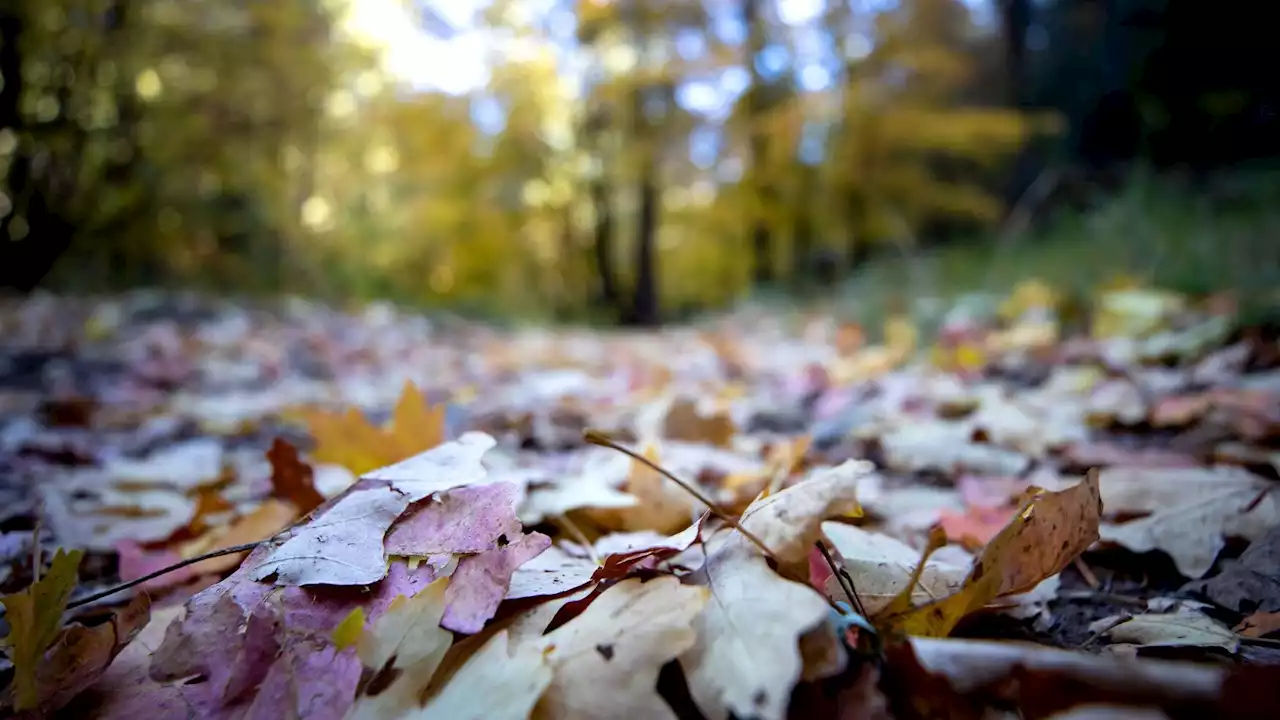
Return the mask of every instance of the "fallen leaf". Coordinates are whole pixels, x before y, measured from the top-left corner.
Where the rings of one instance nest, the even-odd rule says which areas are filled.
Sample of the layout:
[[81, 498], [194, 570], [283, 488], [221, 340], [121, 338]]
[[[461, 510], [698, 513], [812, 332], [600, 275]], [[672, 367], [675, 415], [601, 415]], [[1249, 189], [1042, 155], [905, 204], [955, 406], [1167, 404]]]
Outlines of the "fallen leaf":
[[1256, 612], [1280, 612], [1280, 524], [1269, 530], [1266, 535], [1252, 542], [1238, 559], [1226, 561], [1221, 572], [1211, 578], [1191, 582], [1183, 587], [1184, 591], [1205, 597], [1222, 607], [1241, 613]]
[[831, 606], [813, 589], [782, 578], [769, 567], [764, 557], [741, 546], [733, 546], [709, 556], [703, 571], [710, 596], [706, 609], [696, 618], [697, 642], [679, 657], [693, 698], [701, 712], [711, 720], [722, 720], [732, 714], [739, 717], [784, 718], [789, 693], [800, 678], [803, 666], [799, 648], [800, 636], [824, 624]]
[[492, 637], [454, 673], [449, 682], [436, 694], [429, 698], [421, 713], [421, 718], [445, 718], [461, 720], [523, 720], [529, 717], [541, 696], [552, 683], [553, 675], [550, 658], [541, 643], [510, 643], [508, 631], [503, 629]]
[[675, 714], [655, 690], [660, 668], [695, 644], [695, 632], [691, 624], [707, 603], [707, 589], [683, 585], [674, 577], [661, 577], [645, 582], [633, 578], [622, 581], [600, 594], [581, 615], [542, 638], [554, 678], [535, 709], [535, 718], [602, 717], [624, 717], [637, 720], [675, 718]]
[[440, 578], [410, 598], [398, 596], [384, 615], [365, 629], [357, 645], [357, 654], [362, 664], [374, 674], [362, 696], [358, 697], [347, 717], [353, 719], [400, 718], [409, 716], [421, 707], [420, 696], [452, 643], [452, 634], [438, 625], [445, 611], [445, 595], [449, 586], [449, 578]]
[[[784, 715], [789, 694], [801, 676], [803, 664], [799, 646], [801, 636], [825, 624], [831, 606], [811, 587], [787, 580], [771, 569], [760, 551], [739, 533], [729, 531], [708, 542], [708, 558], [698, 577], [709, 588], [711, 600], [696, 621], [697, 642], [680, 657], [694, 701], [708, 719], [721, 720], [729, 715], [779, 718]], [[852, 461], [816, 473], [813, 477], [753, 503], [742, 515], [741, 525], [763, 542], [782, 566], [794, 576], [805, 576], [810, 549], [822, 536], [822, 522], [828, 518], [860, 514], [855, 495], [858, 478], [870, 471], [866, 463]]]
[[730, 447], [731, 441], [737, 430], [730, 416], [723, 412], [704, 413], [700, 411], [697, 401], [689, 398], [676, 398], [668, 406], [662, 422], [661, 437], [671, 439], [708, 444], [712, 446], [725, 448]]
[[262, 560], [251, 569], [251, 577], [260, 580], [273, 576], [279, 585], [360, 585], [374, 582], [385, 576], [388, 567], [384, 537], [393, 524], [411, 504], [437, 493], [477, 483], [488, 474], [481, 462], [482, 455], [496, 444], [492, 437], [481, 433], [466, 433], [462, 437], [392, 466], [370, 473], [348, 492], [305, 524], [295, 529]]
[[313, 454], [317, 462], [338, 464], [347, 468], [358, 477], [369, 471], [395, 463], [439, 445], [444, 441], [444, 405], [428, 407], [423, 396], [411, 382], [407, 382], [395, 407], [388, 425], [380, 428], [372, 426], [359, 411], [352, 408], [343, 413], [313, 412], [305, 417], [311, 434], [316, 439], [316, 448]]
[[71, 623], [61, 632], [53, 646], [40, 660], [37, 675], [38, 710], [42, 714], [49, 714], [61, 708], [98, 680], [119, 653], [128, 645], [147, 623], [150, 617], [151, 603], [144, 593], [131, 599], [129, 603], [113, 612], [109, 621], [87, 626], [78, 622]]
[[78, 581], [78, 568], [84, 553], [78, 549], [69, 552], [59, 549], [52, 560], [48, 572], [37, 582], [21, 591], [0, 597], [0, 602], [4, 607], [9, 633], [2, 641], [14, 666], [14, 707], [19, 710], [34, 709], [41, 701], [38, 682], [38, 673], [46, 651], [58, 636], [63, 612]]
[[943, 636], [948, 634], [962, 618], [998, 597], [1028, 590], [1059, 571], [1098, 539], [1098, 527], [1102, 509], [1097, 471], [1090, 471], [1078, 485], [1054, 493], [1032, 487], [1029, 498], [1010, 523], [987, 546], [976, 561], [960, 591], [944, 599], [917, 608], [901, 609], [911, 603], [906, 597], [887, 608], [884, 616], [872, 618], [884, 633], [900, 631], [910, 635]]
[[492, 484], [457, 488], [443, 493], [438, 498], [430, 497], [415, 504], [402, 515], [387, 535], [385, 541], [386, 552], [394, 555], [423, 557], [440, 554], [478, 553], [493, 549], [501, 542], [514, 541], [523, 529], [515, 514], [522, 493], [514, 483], [492, 483]]
[[1259, 638], [1267, 636], [1280, 630], [1280, 612], [1255, 612], [1242, 620], [1234, 630], [1238, 634], [1244, 637]]
[[[859, 599], [868, 614], [874, 615], [882, 610], [905, 589], [914, 568], [919, 562], [920, 554], [909, 546], [889, 536], [842, 523], [828, 522], [822, 524], [822, 529], [841, 558], [843, 567], [851, 577]], [[971, 562], [961, 564], [940, 559], [933, 555], [928, 561], [911, 596], [913, 603], [919, 604], [943, 598], [953, 594], [959, 590], [970, 570]], [[837, 585], [827, 592], [829, 597], [838, 600], [845, 600]]]
[[1113, 627], [1106, 634], [1114, 641], [1145, 646], [1180, 646], [1219, 647], [1233, 653], [1238, 650], [1239, 640], [1233, 632], [1225, 626], [1202, 614], [1173, 613], [1167, 614], [1148, 614], [1136, 615]]
[[1191, 578], [1201, 578], [1210, 568], [1225, 544], [1225, 536], [1232, 535], [1254, 540], [1280, 521], [1280, 506], [1273, 492], [1258, 500], [1271, 483], [1240, 468], [1159, 468], [1113, 467], [1101, 470], [1101, 496], [1109, 514], [1145, 515], [1122, 523], [1104, 523], [1101, 528], [1101, 538], [1137, 552], [1161, 550], [1172, 558], [1180, 573]]
[[[608, 529], [626, 531], [648, 529], [663, 533], [670, 533], [687, 526], [697, 511], [696, 506], [701, 505], [688, 492], [647, 465], [632, 459], [622, 490], [635, 498], [638, 502], [628, 507], [613, 509], [598, 509], [587, 513], [591, 519]], [[641, 454], [656, 464], [661, 464], [658, 448], [654, 445], [647, 445]]]
[[[252, 512], [238, 518], [225, 527], [211, 531], [203, 537], [182, 546], [179, 553], [184, 560], [214, 551], [267, 539], [283, 530], [299, 516], [297, 506], [269, 497]], [[203, 574], [219, 574], [235, 568], [247, 556], [247, 552], [213, 558], [188, 566], [192, 576]]]
[[276, 437], [266, 455], [271, 467], [271, 474], [270, 478], [273, 496], [292, 503], [301, 515], [305, 515], [324, 503], [325, 497], [315, 489], [313, 468], [300, 460], [297, 450], [290, 443]]
[[282, 543], [251, 568], [251, 577], [257, 581], [273, 577], [278, 585], [364, 585], [380, 580], [387, 572], [387, 557], [382, 541], [388, 529], [410, 504], [410, 497], [386, 485], [358, 487], [307, 523], [293, 530]]
[[495, 613], [508, 591], [513, 573], [520, 567], [546, 550], [551, 544], [550, 538], [539, 533], [518, 536], [515, 541], [481, 553], [463, 557], [452, 575], [453, 581], [449, 588], [447, 609], [442, 622], [444, 627], [456, 632], [469, 634], [478, 632]]

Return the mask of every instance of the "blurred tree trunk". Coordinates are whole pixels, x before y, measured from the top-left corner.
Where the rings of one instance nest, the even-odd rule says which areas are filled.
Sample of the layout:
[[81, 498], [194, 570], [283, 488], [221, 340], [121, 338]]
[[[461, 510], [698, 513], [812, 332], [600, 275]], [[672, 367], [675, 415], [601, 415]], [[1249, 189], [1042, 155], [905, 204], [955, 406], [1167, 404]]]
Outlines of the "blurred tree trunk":
[[768, 141], [763, 122], [766, 105], [764, 82], [759, 70], [759, 62], [765, 46], [764, 22], [760, 10], [760, 0], [744, 0], [742, 20], [748, 32], [747, 63], [750, 74], [750, 85], [747, 92], [746, 107], [749, 138], [749, 156], [746, 165], [751, 191], [748, 213], [753, 265], [753, 281], [758, 284], [770, 283], [774, 278], [772, 255], [772, 245], [767, 213], [772, 209], [775, 191], [771, 184], [765, 180], [762, 166], [768, 150]]
[[19, 8], [7, 7], [0, 11], [0, 76], [4, 81], [0, 89], [0, 129], [9, 131], [16, 139], [3, 186], [9, 197], [9, 210], [0, 221], [0, 287], [28, 292], [48, 273], [54, 262], [71, 243], [71, 227], [53, 212], [37, 182], [32, 131], [20, 110], [24, 86], [23, 63], [20, 45], [25, 29], [25, 20]]
[[798, 191], [796, 200], [794, 234], [792, 245], [792, 260], [791, 277], [794, 288], [802, 291], [811, 278], [814, 261], [814, 238], [813, 207], [810, 200], [817, 188], [816, 168], [799, 163], [797, 170], [800, 174]]
[[1008, 101], [1010, 105], [1017, 107], [1024, 105], [1027, 99], [1027, 86], [1026, 39], [1032, 16], [1031, 0], [999, 0], [999, 7], [1003, 36]]

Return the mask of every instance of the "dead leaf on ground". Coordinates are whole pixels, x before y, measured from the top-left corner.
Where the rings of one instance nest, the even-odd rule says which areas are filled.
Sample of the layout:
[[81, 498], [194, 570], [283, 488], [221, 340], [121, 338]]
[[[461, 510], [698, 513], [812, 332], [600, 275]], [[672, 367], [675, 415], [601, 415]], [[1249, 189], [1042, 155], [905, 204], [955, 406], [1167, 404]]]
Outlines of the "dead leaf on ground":
[[314, 472], [310, 466], [300, 460], [297, 450], [290, 444], [277, 436], [266, 454], [271, 466], [271, 483], [273, 496], [292, 503], [301, 515], [305, 515], [324, 503], [325, 497], [318, 492], [314, 483]]
[[1180, 613], [1154, 614], [1146, 613], [1134, 616], [1114, 626], [1106, 633], [1113, 641], [1143, 646], [1175, 646], [1218, 647], [1232, 653], [1236, 652], [1239, 646], [1239, 638], [1225, 626], [1202, 614]]
[[355, 407], [338, 414], [321, 411], [309, 413], [306, 418], [311, 435], [316, 439], [316, 448], [313, 454], [316, 462], [340, 464], [359, 477], [369, 471], [398, 462], [441, 444], [444, 440], [444, 405], [429, 407], [423, 395], [411, 382], [407, 382], [393, 411], [391, 420], [385, 427], [374, 427]]
[[[909, 546], [889, 536], [842, 523], [827, 522], [822, 524], [822, 529], [838, 553], [843, 567], [852, 579], [860, 601], [868, 614], [876, 615], [904, 590], [920, 557], [920, 553]], [[952, 595], [960, 589], [972, 565], [971, 558], [962, 563], [938, 558], [936, 554], [929, 558], [912, 594], [912, 603], [922, 604]], [[836, 600], [846, 599], [837, 586], [827, 590], [828, 596]]]
[[625, 580], [603, 592], [576, 618], [541, 639], [553, 671], [553, 680], [535, 709], [534, 718], [623, 717], [639, 720], [675, 718], [675, 714], [655, 690], [661, 666], [679, 656], [696, 642], [693, 621], [703, 609], [708, 594], [705, 588], [682, 585], [676, 578], [662, 577], [645, 582], [635, 579]]
[[945, 636], [965, 616], [998, 597], [1028, 590], [1059, 571], [1097, 540], [1102, 507], [1097, 471], [1091, 471], [1079, 484], [1056, 493], [1033, 488], [1027, 501], [1009, 524], [987, 546], [979, 556], [960, 591], [948, 597], [921, 607], [910, 608], [910, 598], [904, 594], [874, 620], [883, 633], [901, 631], [910, 635]]
[[1165, 468], [1113, 467], [1101, 471], [1101, 495], [1109, 515], [1143, 515], [1121, 523], [1104, 523], [1101, 527], [1101, 538], [1137, 552], [1160, 550], [1168, 554], [1182, 574], [1191, 578], [1201, 578], [1209, 569], [1224, 546], [1226, 535], [1255, 539], [1280, 522], [1280, 504], [1267, 481], [1240, 468]]
[[1255, 612], [1242, 620], [1233, 631], [1244, 637], [1260, 638], [1280, 631], [1280, 612]]

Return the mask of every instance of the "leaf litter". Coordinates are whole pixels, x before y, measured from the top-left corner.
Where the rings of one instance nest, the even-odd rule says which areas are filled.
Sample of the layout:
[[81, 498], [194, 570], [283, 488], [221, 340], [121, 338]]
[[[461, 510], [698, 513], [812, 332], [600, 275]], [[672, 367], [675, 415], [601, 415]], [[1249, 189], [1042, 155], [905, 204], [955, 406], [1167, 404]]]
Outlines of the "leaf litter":
[[570, 331], [497, 331], [460, 321], [400, 316], [384, 307], [361, 317], [298, 302], [264, 313], [215, 302], [166, 316], [142, 293], [94, 301], [115, 307], [114, 329], [88, 331], [93, 304], [62, 297], [56, 319], [21, 302], [0, 309], [17, 342], [5, 356], [77, 369], [76, 382], [0, 391], [44, 394], [0, 419], [0, 464], [6, 469], [3, 574], [3, 707], [24, 716], [397, 718], [724, 717], [977, 717], [994, 706], [1040, 717], [1071, 710], [1269, 718], [1280, 659], [1280, 508], [1275, 493], [1280, 396], [1274, 337], [1237, 333], [1215, 306], [1136, 288], [1099, 296], [1089, 333], [1063, 338], [1054, 320], [1054, 293], [1032, 283], [1018, 287], [998, 313], [951, 313], [930, 348], [906, 315], [888, 318], [880, 345], [867, 343], [868, 329], [829, 316], [737, 313], [693, 329], [609, 335]]

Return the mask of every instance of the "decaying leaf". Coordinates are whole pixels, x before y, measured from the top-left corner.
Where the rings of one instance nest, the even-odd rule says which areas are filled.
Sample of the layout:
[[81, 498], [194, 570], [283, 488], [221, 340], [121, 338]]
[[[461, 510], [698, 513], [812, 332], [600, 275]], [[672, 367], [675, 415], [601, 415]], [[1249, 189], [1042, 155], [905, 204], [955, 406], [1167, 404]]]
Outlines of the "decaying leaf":
[[1097, 471], [1091, 471], [1079, 484], [1058, 492], [1033, 489], [1028, 500], [1011, 521], [987, 546], [976, 561], [959, 592], [946, 598], [920, 607], [903, 610], [909, 604], [909, 597], [885, 609], [886, 616], [874, 618], [883, 632], [901, 631], [911, 635], [946, 636], [963, 617], [1000, 596], [1029, 590], [1045, 578], [1055, 574], [1098, 539], [1098, 527], [1102, 509]]
[[553, 672], [553, 680], [535, 709], [535, 718], [619, 717], [653, 719], [675, 718], [673, 711], [655, 691], [660, 667], [690, 648], [696, 639], [692, 624], [707, 601], [707, 589], [681, 584], [676, 578], [662, 577], [645, 582], [635, 579], [625, 580], [603, 592], [581, 615], [543, 638]]
[[1190, 578], [1201, 578], [1210, 568], [1223, 547], [1227, 534], [1254, 540], [1280, 521], [1280, 502], [1267, 481], [1241, 468], [1158, 468], [1112, 467], [1101, 472], [1101, 494], [1108, 513], [1143, 514], [1139, 518], [1117, 523], [1106, 523], [1101, 526], [1101, 538], [1137, 552], [1161, 550], [1169, 554], [1180, 572]]
[[49, 570], [40, 580], [22, 591], [3, 596], [0, 600], [6, 610], [5, 619], [9, 627], [9, 634], [2, 640], [14, 668], [14, 707], [20, 710], [36, 708], [41, 700], [37, 678], [45, 653], [58, 636], [63, 612], [78, 581], [77, 571], [84, 552], [79, 550], [69, 552], [59, 549], [52, 560]]
[[298, 510], [299, 514], [305, 515], [324, 503], [325, 497], [315, 488], [313, 468], [300, 460], [297, 450], [290, 444], [277, 436], [267, 454], [271, 467], [271, 482], [274, 496], [292, 503]]
[[1202, 614], [1182, 613], [1146, 613], [1133, 616], [1108, 630], [1106, 634], [1114, 641], [1144, 646], [1178, 646], [1219, 647], [1233, 653], [1239, 648], [1239, 639], [1230, 629]]

